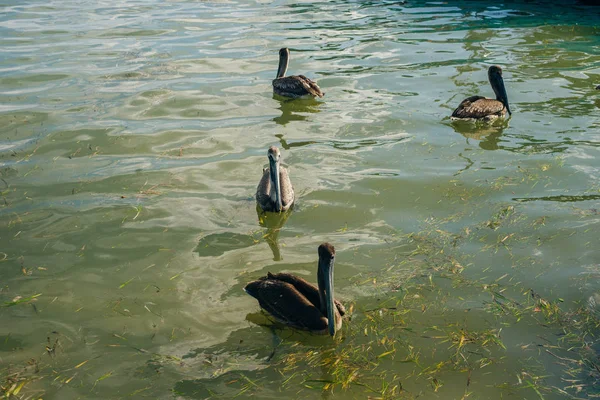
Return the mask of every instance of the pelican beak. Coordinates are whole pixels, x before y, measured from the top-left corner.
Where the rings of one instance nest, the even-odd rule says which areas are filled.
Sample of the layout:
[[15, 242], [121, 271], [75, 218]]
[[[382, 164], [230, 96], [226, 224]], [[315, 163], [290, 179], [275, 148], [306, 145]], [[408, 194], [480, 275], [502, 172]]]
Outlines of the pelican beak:
[[509, 115], [513, 115], [512, 114], [510, 110], [508, 99], [505, 87], [502, 76], [497, 74], [494, 78], [494, 83], [493, 87], [495, 92], [497, 96], [497, 99], [501, 101], [505, 106]]
[[328, 320], [328, 328], [329, 334], [333, 337], [336, 332], [335, 309], [333, 287], [334, 258], [327, 259], [321, 258], [319, 260], [318, 277], [320, 289], [321, 291], [323, 287], [325, 291], [324, 296], [321, 292], [321, 298], [325, 306], [324, 314], [326, 313]]
[[276, 212], [281, 212], [282, 208], [281, 192], [280, 187], [279, 161], [269, 156], [270, 179], [275, 192], [275, 196]]

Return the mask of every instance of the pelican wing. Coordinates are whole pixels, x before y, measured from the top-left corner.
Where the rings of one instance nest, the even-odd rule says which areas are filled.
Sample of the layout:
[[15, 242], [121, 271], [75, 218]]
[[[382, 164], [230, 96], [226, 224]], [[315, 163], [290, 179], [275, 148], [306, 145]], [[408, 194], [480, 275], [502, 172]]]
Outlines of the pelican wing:
[[263, 171], [263, 175], [257, 187], [256, 196], [256, 200], [259, 205], [263, 210], [267, 211], [271, 211], [275, 209], [275, 205], [269, 196], [271, 188], [270, 178], [269, 173], [269, 169], [266, 167]]
[[323, 97], [326, 93], [322, 92], [320, 88], [315, 81], [312, 80], [303, 75], [298, 75], [297, 77], [301, 80], [302, 80], [304, 87], [308, 86], [307, 90], [310, 94], [314, 96]]
[[324, 95], [317, 83], [310, 79], [302, 75], [295, 75], [275, 79], [272, 83], [275, 93], [287, 97], [301, 97], [307, 95], [323, 97]]
[[244, 289], [246, 292], [257, 299], [261, 307], [269, 313], [276, 319], [284, 323], [292, 326], [298, 328], [326, 334], [328, 326], [327, 318], [301, 293], [291, 284], [277, 279], [271, 279], [272, 275], [255, 281], [248, 283]]
[[[291, 274], [285, 273], [274, 274], [268, 273], [267, 279], [273, 279], [289, 283], [311, 303], [318, 309], [321, 310], [320, 299], [317, 287], [301, 278]], [[334, 303], [338, 311], [341, 316], [345, 315], [345, 307], [338, 301], [334, 299]]]
[[471, 96], [461, 102], [457, 109], [453, 111], [452, 117], [457, 118], [472, 118], [477, 119], [495, 115], [499, 116], [505, 113], [505, 105], [500, 101], [479, 96]]

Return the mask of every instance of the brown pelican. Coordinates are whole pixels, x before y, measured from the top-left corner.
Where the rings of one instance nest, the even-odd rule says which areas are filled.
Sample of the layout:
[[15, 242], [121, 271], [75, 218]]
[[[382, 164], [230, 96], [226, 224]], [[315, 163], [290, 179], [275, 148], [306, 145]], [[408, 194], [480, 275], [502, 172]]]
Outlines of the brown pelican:
[[289, 57], [289, 48], [282, 48], [279, 52], [279, 65], [276, 78], [272, 82], [274, 93], [281, 96], [295, 98], [306, 96], [314, 96], [323, 97], [325, 93], [323, 93], [317, 84], [312, 80], [302, 75], [285, 76], [288, 67]]
[[339, 301], [334, 300], [333, 287], [333, 275], [335, 251], [334, 247], [328, 243], [322, 243], [318, 249], [319, 258], [317, 276], [318, 288], [299, 277], [285, 273], [273, 274], [269, 273], [265, 276], [247, 284], [244, 289], [247, 293], [257, 299], [261, 307], [268, 312], [277, 320], [298, 329], [307, 330], [317, 334], [328, 334], [334, 336], [337, 330], [341, 329], [342, 323], [342, 317], [345, 313], [345, 309]]
[[498, 66], [491, 66], [488, 70], [488, 78], [493, 89], [496, 95], [496, 99], [491, 99], [480, 96], [472, 96], [462, 101], [452, 114], [452, 119], [455, 120], [465, 119], [470, 120], [477, 120], [492, 121], [499, 117], [504, 117], [507, 111], [509, 115], [511, 115], [506, 92], [502, 76], [502, 69]]
[[294, 202], [294, 191], [290, 180], [286, 168], [280, 166], [280, 152], [277, 147], [271, 146], [268, 151], [269, 167], [263, 170], [263, 175], [258, 185], [256, 193], [256, 200], [261, 209], [265, 211], [270, 211], [279, 212], [288, 210]]

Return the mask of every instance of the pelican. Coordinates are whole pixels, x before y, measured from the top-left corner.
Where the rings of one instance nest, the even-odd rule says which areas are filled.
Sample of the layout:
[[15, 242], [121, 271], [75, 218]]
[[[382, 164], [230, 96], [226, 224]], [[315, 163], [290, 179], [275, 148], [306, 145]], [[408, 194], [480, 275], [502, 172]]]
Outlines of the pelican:
[[333, 277], [335, 250], [330, 243], [322, 243], [318, 249], [319, 258], [317, 276], [318, 288], [299, 277], [285, 273], [273, 274], [269, 273], [265, 276], [247, 284], [244, 289], [247, 293], [258, 300], [260, 306], [280, 322], [298, 329], [307, 330], [317, 334], [328, 334], [333, 337], [342, 325], [342, 317], [345, 313], [345, 308], [339, 301], [334, 300], [333, 287]]
[[286, 168], [280, 166], [280, 152], [277, 147], [271, 146], [268, 151], [269, 167], [263, 170], [263, 175], [258, 185], [256, 193], [256, 199], [259, 206], [263, 211], [270, 211], [279, 212], [288, 210], [294, 202], [294, 191], [290, 180]]
[[502, 69], [498, 66], [490, 66], [488, 70], [488, 78], [496, 96], [496, 99], [491, 99], [480, 96], [472, 96], [462, 101], [452, 114], [452, 120], [476, 120], [491, 121], [506, 115], [506, 112], [511, 115], [506, 92], [502, 76]]
[[302, 75], [285, 76], [288, 67], [289, 57], [289, 48], [282, 48], [279, 52], [279, 65], [276, 78], [272, 82], [274, 93], [281, 96], [295, 98], [299, 98], [304, 96], [323, 97], [325, 93], [323, 93], [317, 84], [312, 80]]

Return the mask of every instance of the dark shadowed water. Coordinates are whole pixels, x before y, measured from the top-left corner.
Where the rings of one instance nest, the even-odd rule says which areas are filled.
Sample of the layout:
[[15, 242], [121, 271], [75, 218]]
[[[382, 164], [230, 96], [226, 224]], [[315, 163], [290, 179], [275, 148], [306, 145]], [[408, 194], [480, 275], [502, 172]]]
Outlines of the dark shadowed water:
[[[120, 1], [8, 1], [0, 3], [0, 390], [21, 399], [205, 398], [290, 398], [551, 399], [599, 397], [600, 393], [599, 343], [600, 287], [600, 109], [600, 10], [575, 3], [522, 2], [328, 1]], [[268, 272], [290, 271], [316, 282], [316, 247], [325, 240], [336, 246], [335, 290], [352, 314], [334, 340], [267, 326], [256, 301], [241, 291], [245, 283]], [[279, 146], [295, 187], [297, 203], [290, 215], [258, 215], [253, 198], [270, 144]], [[463, 98], [476, 94], [493, 96], [486, 70], [491, 64], [501, 64], [513, 115], [511, 121], [490, 126], [451, 123], [448, 116]], [[290, 72], [314, 77], [326, 94], [325, 99], [286, 101], [271, 94], [279, 47], [291, 48]]]

